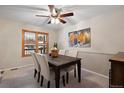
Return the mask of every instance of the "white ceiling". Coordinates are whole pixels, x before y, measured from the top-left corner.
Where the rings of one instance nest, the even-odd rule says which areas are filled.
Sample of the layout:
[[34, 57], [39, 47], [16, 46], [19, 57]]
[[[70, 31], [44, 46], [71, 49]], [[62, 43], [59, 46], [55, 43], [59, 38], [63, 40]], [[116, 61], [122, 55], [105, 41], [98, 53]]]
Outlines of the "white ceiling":
[[29, 6], [23, 5], [15, 5], [17, 6], [11, 5], [0, 5], [0, 17], [2, 17], [13, 20], [24, 22], [30, 24], [36, 25], [38, 26], [42, 26], [46, 27], [51, 28], [59, 29], [66, 26], [73, 25], [81, 21], [89, 19], [95, 17], [95, 16], [103, 14], [109, 12], [114, 11], [118, 9], [123, 8], [124, 10], [124, 7], [123, 6], [107, 5], [63, 5], [65, 6], [61, 5], [57, 5], [54, 7], [61, 8], [62, 8], [63, 12], [73, 12], [74, 14], [74, 16], [67, 18], [64, 19], [68, 22], [66, 24], [62, 24], [62, 23], [55, 25], [57, 24], [47, 24], [47, 18], [37, 17], [35, 16], [36, 14], [49, 15], [49, 10], [47, 5], [27, 5]]

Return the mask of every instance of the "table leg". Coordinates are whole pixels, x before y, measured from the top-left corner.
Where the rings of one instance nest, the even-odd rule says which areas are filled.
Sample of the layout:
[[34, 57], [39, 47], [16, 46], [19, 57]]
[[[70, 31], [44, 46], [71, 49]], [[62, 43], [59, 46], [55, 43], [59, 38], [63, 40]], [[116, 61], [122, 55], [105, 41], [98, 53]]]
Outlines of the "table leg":
[[81, 62], [80, 60], [77, 64], [78, 74], [78, 82], [81, 82]]
[[59, 88], [59, 85], [60, 81], [59, 83], [60, 79], [60, 69], [55, 69], [55, 80], [56, 88]]

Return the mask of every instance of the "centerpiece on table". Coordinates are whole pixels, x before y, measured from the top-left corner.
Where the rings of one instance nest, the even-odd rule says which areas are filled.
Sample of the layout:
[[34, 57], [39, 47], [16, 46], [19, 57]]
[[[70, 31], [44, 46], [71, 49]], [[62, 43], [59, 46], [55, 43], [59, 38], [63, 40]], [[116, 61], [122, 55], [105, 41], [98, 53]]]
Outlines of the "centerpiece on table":
[[58, 52], [59, 50], [57, 48], [57, 43], [54, 43], [53, 49], [52, 47], [51, 50], [51, 54], [50, 52], [51, 57], [55, 58], [58, 57]]

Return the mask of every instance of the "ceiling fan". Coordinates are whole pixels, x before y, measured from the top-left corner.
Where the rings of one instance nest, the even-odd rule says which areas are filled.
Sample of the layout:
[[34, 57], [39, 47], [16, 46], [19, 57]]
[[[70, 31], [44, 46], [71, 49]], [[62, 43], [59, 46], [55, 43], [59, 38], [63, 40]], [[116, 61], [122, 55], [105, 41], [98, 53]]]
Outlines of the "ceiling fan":
[[46, 23], [51, 24], [58, 24], [60, 22], [64, 24], [67, 23], [64, 19], [64, 17], [69, 17], [74, 15], [74, 13], [73, 12], [63, 13], [62, 14], [62, 9], [59, 9], [57, 8], [53, 5], [48, 5], [50, 13], [50, 15], [35, 15], [38, 17], [48, 17], [48, 20], [50, 20]]

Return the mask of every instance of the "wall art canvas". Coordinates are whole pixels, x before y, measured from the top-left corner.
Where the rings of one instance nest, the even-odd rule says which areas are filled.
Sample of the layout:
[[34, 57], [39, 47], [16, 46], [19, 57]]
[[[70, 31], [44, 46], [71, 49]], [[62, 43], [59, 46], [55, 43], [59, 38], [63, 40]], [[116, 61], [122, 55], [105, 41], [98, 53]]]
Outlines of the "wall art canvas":
[[90, 28], [85, 28], [87, 29], [84, 29], [76, 31], [70, 32], [68, 33], [69, 41], [69, 46], [72, 47], [91, 47], [91, 35]]

